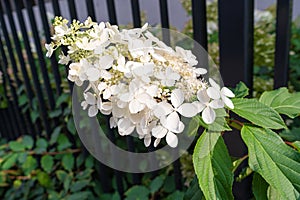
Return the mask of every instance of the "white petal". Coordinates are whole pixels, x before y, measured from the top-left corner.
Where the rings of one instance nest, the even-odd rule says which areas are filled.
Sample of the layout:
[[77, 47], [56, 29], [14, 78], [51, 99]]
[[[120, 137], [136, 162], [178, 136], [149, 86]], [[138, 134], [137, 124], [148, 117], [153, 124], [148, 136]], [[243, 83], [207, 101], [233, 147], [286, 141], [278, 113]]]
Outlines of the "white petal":
[[97, 115], [98, 111], [98, 107], [97, 109], [96, 105], [92, 105], [94, 106], [90, 106], [88, 110], [88, 115], [89, 117], [93, 117]]
[[109, 88], [107, 89], [103, 92], [103, 99], [109, 99], [111, 96], [111, 90]]
[[100, 76], [104, 79], [107, 80], [111, 79], [112, 76], [111, 73], [105, 70], [101, 70]]
[[96, 98], [92, 93], [88, 92], [84, 94], [84, 97], [86, 101], [89, 105], [95, 105], [96, 103]]
[[99, 79], [100, 77], [100, 71], [96, 68], [90, 68], [86, 71], [86, 75], [87, 75], [89, 80], [91, 81], [95, 81]]
[[208, 97], [207, 93], [205, 89], [201, 90], [200, 89], [197, 93], [197, 97], [199, 101], [203, 104], [207, 104], [210, 100], [209, 95]]
[[112, 65], [114, 60], [111, 56], [107, 55], [105, 56], [101, 56], [99, 60], [100, 67], [103, 69], [109, 69]]
[[220, 91], [213, 87], [209, 87], [207, 90], [207, 94], [210, 98], [215, 99], [219, 99], [220, 97]]
[[195, 117], [193, 116], [197, 115], [198, 111], [197, 107], [191, 103], [185, 103], [181, 105], [177, 110], [182, 116], [187, 117]]
[[152, 135], [148, 134], [144, 137], [144, 145], [147, 147], [149, 147], [151, 143], [151, 136]]
[[203, 68], [195, 68], [195, 72], [199, 77], [199, 75], [203, 75], [207, 73], [207, 70]]
[[222, 96], [222, 99], [226, 106], [231, 109], [234, 109], [234, 105], [230, 99], [225, 96]]
[[160, 125], [157, 126], [152, 129], [152, 135], [157, 138], [161, 138], [165, 137], [165, 136], [167, 133], [168, 132], [167, 129]]
[[171, 104], [168, 103], [164, 101], [159, 103], [155, 106], [154, 111], [154, 115], [158, 118], [162, 118], [160, 117], [165, 116], [169, 114], [173, 111], [173, 106], [172, 108]]
[[101, 91], [102, 91], [107, 88], [107, 84], [104, 82], [100, 82], [98, 86], [98, 90]]
[[129, 107], [130, 113], [137, 113], [145, 108], [145, 105], [139, 102], [138, 100], [134, 99], [129, 103]]
[[197, 111], [198, 113], [202, 111], [206, 106], [200, 102], [198, 101], [196, 101], [192, 103], [195, 107], [196, 105]]
[[215, 111], [211, 108], [209, 107], [207, 107], [203, 110], [202, 115], [203, 121], [207, 124], [212, 124], [214, 121], [216, 117]]
[[154, 143], [154, 147], [157, 147], [159, 144], [161, 140], [162, 139], [159, 138], [155, 139]]
[[162, 123], [164, 123], [163, 125], [168, 129], [172, 131], [175, 130], [177, 130], [179, 125], [180, 120], [179, 118], [179, 114], [178, 116], [177, 112], [173, 112], [169, 115], [168, 116], [165, 121], [163, 120], [162, 119]]
[[130, 93], [125, 93], [120, 96], [120, 100], [124, 102], [128, 102], [132, 100], [133, 99], [133, 95]]
[[131, 134], [134, 130], [135, 128], [131, 122], [128, 118], [123, 118], [119, 120], [118, 123], [118, 131], [121, 136], [122, 134], [122, 136]]
[[111, 113], [112, 107], [112, 103], [110, 102], [104, 102], [103, 104], [102, 102], [101, 111], [102, 113], [106, 115], [109, 115]]
[[158, 91], [158, 87], [156, 85], [152, 85], [148, 87], [146, 91], [151, 97], [152, 95], [152, 97], [156, 95]]
[[171, 96], [171, 101], [172, 105], [176, 108], [180, 106], [183, 103], [184, 99], [184, 94], [180, 89], [176, 89], [172, 91]]
[[84, 111], [85, 110], [86, 110], [88, 105], [89, 104], [85, 101], [83, 101], [82, 100], [81, 105]]
[[177, 147], [178, 143], [178, 139], [176, 135], [174, 133], [170, 132], [168, 132], [166, 138], [167, 144], [171, 147], [173, 148]]
[[211, 78], [209, 78], [209, 81], [210, 85], [218, 90], [220, 90], [220, 86]]
[[226, 96], [229, 97], [235, 97], [234, 93], [229, 89], [227, 87], [223, 87], [221, 90], [221, 93]]
[[216, 99], [218, 100], [214, 100], [209, 103], [209, 106], [214, 109], [223, 108], [224, 106], [224, 102], [220, 99]]

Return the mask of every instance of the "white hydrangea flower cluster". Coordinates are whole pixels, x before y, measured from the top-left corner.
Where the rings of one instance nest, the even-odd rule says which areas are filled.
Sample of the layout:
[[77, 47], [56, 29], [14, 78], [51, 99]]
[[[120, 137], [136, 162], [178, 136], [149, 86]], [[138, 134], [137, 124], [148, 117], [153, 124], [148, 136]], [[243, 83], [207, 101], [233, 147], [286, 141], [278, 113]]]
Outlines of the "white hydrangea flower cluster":
[[53, 42], [45, 45], [48, 51], [46, 56], [51, 56], [54, 50], [63, 45], [68, 47], [67, 55], [61, 54], [59, 63], [64, 64], [70, 63], [68, 79], [80, 87], [84, 81], [88, 81], [89, 87], [84, 93], [84, 100], [81, 104], [84, 109], [88, 109], [88, 115], [93, 118], [99, 112], [105, 115], [110, 115], [110, 124], [111, 128], [117, 127], [119, 134], [123, 136], [132, 134], [136, 130], [139, 138], [144, 140], [145, 146], [149, 146], [153, 137], [155, 138], [154, 144], [155, 148], [165, 136], [168, 145], [174, 148], [178, 145], [178, 139], [176, 135], [183, 132], [185, 125], [181, 120], [181, 116], [190, 118], [202, 113], [203, 121], [208, 124], [213, 123], [216, 117], [215, 109], [226, 107], [234, 108], [232, 101], [227, 97], [234, 97], [233, 93], [225, 87], [221, 88], [214, 80], [210, 79], [209, 84], [199, 77], [206, 73], [205, 69], [195, 67], [198, 62], [192, 52], [179, 47], [173, 49], [161, 41], [147, 30], [148, 23], [141, 28], [120, 31], [117, 26], [102, 22], [98, 25], [89, 18], [83, 23], [75, 21], [69, 26], [67, 20], [57, 17], [54, 23], [55, 33], [52, 38]]

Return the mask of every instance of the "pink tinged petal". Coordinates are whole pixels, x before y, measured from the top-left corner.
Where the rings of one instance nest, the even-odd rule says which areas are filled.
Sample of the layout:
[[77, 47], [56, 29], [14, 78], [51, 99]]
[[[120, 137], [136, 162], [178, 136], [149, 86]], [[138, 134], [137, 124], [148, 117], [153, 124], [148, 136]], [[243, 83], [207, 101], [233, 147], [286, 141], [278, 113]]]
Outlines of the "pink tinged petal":
[[184, 94], [180, 89], [176, 89], [172, 91], [171, 96], [171, 101], [172, 105], [176, 108], [180, 106], [183, 103], [184, 99]]
[[155, 139], [154, 143], [154, 147], [157, 147], [159, 144], [161, 140], [162, 139], [159, 138]]
[[202, 111], [206, 106], [200, 102], [198, 101], [196, 101], [192, 103], [195, 107], [196, 105], [197, 111], [198, 113]]
[[220, 96], [220, 91], [213, 87], [209, 87], [207, 90], [207, 94], [210, 98], [214, 99], [218, 99], [222, 96]]
[[152, 135], [157, 138], [161, 138], [165, 137], [168, 131], [167, 129], [160, 125], [157, 126], [152, 129]]
[[81, 104], [81, 105], [84, 111], [85, 110], [86, 110], [88, 106], [88, 103], [86, 101], [82, 101]]
[[171, 147], [173, 148], [177, 147], [178, 144], [178, 140], [177, 136], [173, 133], [169, 131], [167, 134], [166, 139], [167, 144]]
[[210, 85], [218, 90], [220, 90], [220, 86], [211, 78], [209, 78], [209, 81]]
[[181, 105], [177, 110], [182, 116], [187, 117], [195, 117], [193, 116], [197, 115], [198, 111], [197, 107], [191, 103], [185, 103]]
[[207, 104], [210, 100], [210, 98], [207, 94], [206, 90], [204, 88], [203, 90], [199, 90], [197, 93], [197, 97], [199, 101], [203, 104]]
[[91, 81], [95, 81], [99, 79], [101, 74], [100, 75], [100, 71], [96, 68], [90, 68], [86, 71], [86, 75], [87, 75], [89, 80]]
[[138, 100], [134, 99], [129, 103], [129, 107], [130, 113], [134, 113], [133, 114], [137, 113], [145, 108], [145, 105], [139, 102]]
[[224, 106], [224, 102], [220, 99], [216, 99], [218, 100], [214, 100], [209, 103], [209, 106], [214, 109], [223, 108]]
[[152, 135], [148, 134], [144, 137], [144, 145], [147, 147], [149, 147], [151, 143], [151, 136]]
[[222, 99], [226, 106], [231, 109], [234, 109], [234, 105], [230, 99], [225, 96], [222, 96]]
[[223, 96], [232, 97], [230, 98], [235, 97], [234, 93], [229, 89], [227, 87], [223, 87], [221, 90], [221, 94], [225, 95]]
[[203, 110], [202, 115], [203, 121], [207, 124], [212, 124], [214, 121], [216, 117], [215, 111], [211, 108], [209, 107], [207, 107]]
[[92, 105], [94, 106], [90, 106], [88, 110], [88, 115], [89, 117], [93, 117], [97, 115], [98, 111], [98, 107], [97, 109], [96, 105]]
[[95, 105], [96, 103], [96, 98], [92, 93], [88, 92], [84, 94], [84, 97], [86, 101], [89, 105]]
[[154, 115], [158, 118], [162, 118], [160, 117], [165, 116], [169, 114], [173, 111], [173, 106], [172, 108], [171, 104], [168, 103], [164, 101], [159, 103], [155, 106], [154, 111]]

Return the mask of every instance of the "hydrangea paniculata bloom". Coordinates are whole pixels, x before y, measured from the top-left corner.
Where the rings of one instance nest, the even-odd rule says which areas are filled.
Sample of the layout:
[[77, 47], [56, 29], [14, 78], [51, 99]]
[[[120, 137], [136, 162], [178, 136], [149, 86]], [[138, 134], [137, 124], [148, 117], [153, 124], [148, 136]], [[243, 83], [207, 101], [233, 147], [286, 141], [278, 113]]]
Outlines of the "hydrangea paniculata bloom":
[[90, 117], [96, 116], [99, 112], [110, 117], [110, 128], [117, 127], [119, 135], [129, 135], [136, 131], [140, 139], [144, 139], [145, 146], [151, 145], [151, 138], [155, 139], [154, 144], [155, 148], [164, 137], [168, 145], [174, 148], [178, 145], [177, 134], [184, 132], [185, 124], [181, 121], [182, 117], [190, 118], [200, 114], [207, 125], [213, 123], [216, 117], [215, 109], [226, 107], [233, 109], [234, 106], [229, 98], [235, 95], [226, 87], [221, 88], [214, 80], [210, 79], [208, 84], [200, 75], [207, 74], [206, 70], [202, 68], [196, 68], [198, 61], [191, 51], [178, 47], [172, 49], [148, 31], [148, 23], [141, 28], [119, 30], [117, 26], [102, 22], [98, 25], [89, 18], [83, 23], [74, 20], [69, 27], [67, 20], [57, 16], [54, 23], [54, 32], [51, 44], [46, 44], [47, 56], [51, 56], [54, 50], [61, 46], [68, 46], [67, 54], [61, 53], [59, 63], [69, 65], [68, 79], [80, 87], [86, 80], [89, 84], [89, 88], [83, 94], [84, 100], [81, 104], [83, 109], [87, 109]]

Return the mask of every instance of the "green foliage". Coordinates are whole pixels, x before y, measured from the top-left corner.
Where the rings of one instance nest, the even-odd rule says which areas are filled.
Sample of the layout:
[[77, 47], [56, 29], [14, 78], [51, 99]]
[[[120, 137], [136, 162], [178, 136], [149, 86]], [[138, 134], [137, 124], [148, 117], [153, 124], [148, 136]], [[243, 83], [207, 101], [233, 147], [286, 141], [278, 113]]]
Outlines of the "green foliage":
[[201, 188], [206, 199], [233, 199], [232, 190], [231, 190], [233, 182], [232, 165], [227, 149], [223, 140], [220, 133], [212, 133], [204, 132], [198, 140], [194, 150], [193, 159], [194, 166], [199, 182]]

